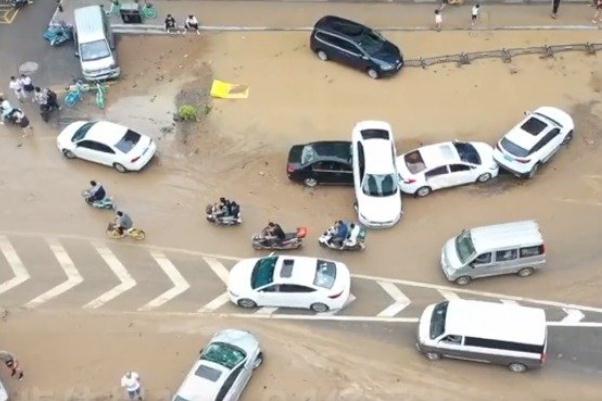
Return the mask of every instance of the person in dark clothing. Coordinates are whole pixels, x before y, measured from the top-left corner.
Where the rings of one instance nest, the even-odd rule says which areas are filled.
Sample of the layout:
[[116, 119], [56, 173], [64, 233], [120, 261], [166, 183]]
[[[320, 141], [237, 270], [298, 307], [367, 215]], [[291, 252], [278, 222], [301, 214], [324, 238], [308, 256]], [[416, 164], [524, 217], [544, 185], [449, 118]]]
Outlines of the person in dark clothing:
[[238, 218], [240, 211], [240, 206], [234, 201], [233, 200], [230, 204], [230, 209], [229, 213], [235, 218]]
[[106, 197], [106, 192], [102, 184], [95, 182], [97, 181], [91, 180], [90, 183], [91, 187], [88, 191], [89, 195], [87, 199], [86, 199], [88, 203], [92, 203], [96, 202], [101, 201]]
[[170, 14], [168, 14], [165, 20], [165, 30], [169, 33], [175, 33], [177, 30], [176, 25], [176, 21], [174, 17]]
[[273, 235], [275, 236], [278, 241], [282, 241], [284, 240], [286, 236], [285, 233], [279, 224], [274, 224], [272, 230]]
[[561, 0], [553, 0], [553, 10], [551, 16], [554, 19], [558, 18], [557, 17], [560, 1]]

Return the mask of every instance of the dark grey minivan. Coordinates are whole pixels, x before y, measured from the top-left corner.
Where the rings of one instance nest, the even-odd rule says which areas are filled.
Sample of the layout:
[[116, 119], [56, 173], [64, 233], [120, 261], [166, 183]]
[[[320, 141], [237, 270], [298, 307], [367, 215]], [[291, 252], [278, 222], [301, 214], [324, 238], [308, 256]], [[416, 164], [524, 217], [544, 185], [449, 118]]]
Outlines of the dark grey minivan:
[[392, 75], [398, 72], [403, 66], [403, 57], [398, 47], [384, 38], [377, 32], [361, 24], [335, 16], [324, 16], [315, 25], [310, 38], [310, 47], [322, 61], [331, 60], [336, 61], [366, 72], [373, 79]]

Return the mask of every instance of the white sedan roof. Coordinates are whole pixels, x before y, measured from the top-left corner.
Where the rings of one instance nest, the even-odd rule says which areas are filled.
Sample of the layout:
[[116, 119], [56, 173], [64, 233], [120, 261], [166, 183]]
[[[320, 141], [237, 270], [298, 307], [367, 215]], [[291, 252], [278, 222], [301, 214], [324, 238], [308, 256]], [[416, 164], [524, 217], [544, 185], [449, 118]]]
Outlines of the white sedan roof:
[[[316, 273], [317, 263], [318, 259], [312, 257], [290, 256], [279, 256], [274, 271], [274, 283], [287, 283], [312, 286]], [[331, 262], [326, 260], [324, 261]]]
[[118, 143], [125, 134], [127, 132], [128, 128], [124, 126], [110, 122], [106, 121], [98, 121], [89, 129], [85, 137], [87, 139], [107, 144], [113, 146]]
[[427, 169], [446, 164], [459, 162], [461, 161], [458, 153], [452, 142], [444, 142], [425, 146], [418, 149]]

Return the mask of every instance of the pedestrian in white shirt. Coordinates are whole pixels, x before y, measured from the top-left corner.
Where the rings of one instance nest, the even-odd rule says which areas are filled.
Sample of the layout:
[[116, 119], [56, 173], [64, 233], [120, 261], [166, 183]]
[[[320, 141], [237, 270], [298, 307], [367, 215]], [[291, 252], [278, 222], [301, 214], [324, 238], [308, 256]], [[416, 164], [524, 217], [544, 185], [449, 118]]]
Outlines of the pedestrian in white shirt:
[[435, 15], [435, 28], [438, 32], [439, 31], [441, 30], [442, 20], [442, 14], [440, 10], [438, 9], [436, 9], [434, 13]]
[[22, 83], [13, 76], [10, 77], [9, 87], [14, 93], [19, 102], [23, 102], [23, 100], [25, 97], [25, 92], [24, 94]]
[[34, 90], [34, 86], [31, 77], [24, 75], [26, 74], [21, 74], [19, 80], [20, 81], [26, 98], [28, 98], [33, 95]]
[[472, 7], [472, 14], [471, 18], [472, 22], [472, 26], [474, 26], [476, 24], [478, 16], [480, 9], [480, 4], [478, 3]]
[[121, 386], [127, 390], [128, 394], [129, 400], [136, 400], [141, 401], [143, 400], [142, 395], [142, 386], [140, 381], [140, 377], [137, 372], [132, 371], [128, 371], [121, 379]]
[[191, 14], [186, 19], [184, 24], [185, 30], [185, 32], [191, 31], [196, 32], [197, 35], [200, 35], [199, 29], [199, 25], [198, 21], [195, 16]]

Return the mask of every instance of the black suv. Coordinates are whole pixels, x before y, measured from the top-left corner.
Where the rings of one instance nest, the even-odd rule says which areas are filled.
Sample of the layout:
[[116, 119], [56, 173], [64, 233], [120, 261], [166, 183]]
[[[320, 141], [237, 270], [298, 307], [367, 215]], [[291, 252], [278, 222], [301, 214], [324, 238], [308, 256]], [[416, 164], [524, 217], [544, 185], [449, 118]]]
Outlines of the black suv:
[[373, 79], [394, 74], [400, 70], [403, 65], [403, 57], [398, 47], [385, 39], [377, 32], [367, 27], [355, 22], [334, 16], [324, 16], [315, 25], [310, 38], [310, 47], [318, 56], [321, 60], [325, 61], [329, 59], [343, 63], [366, 72]]

